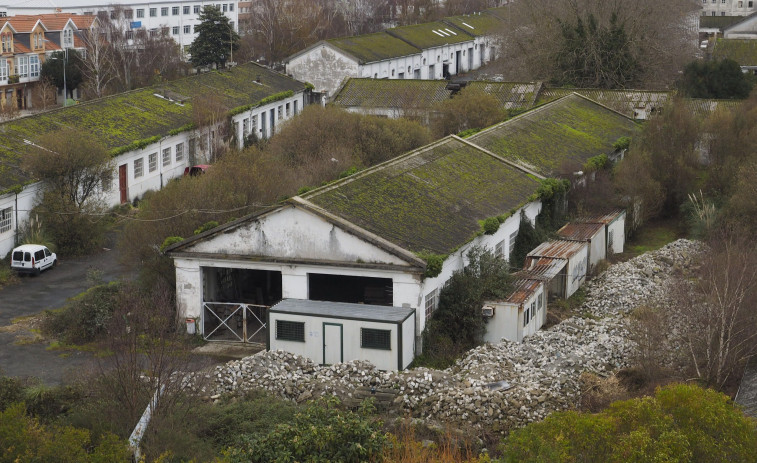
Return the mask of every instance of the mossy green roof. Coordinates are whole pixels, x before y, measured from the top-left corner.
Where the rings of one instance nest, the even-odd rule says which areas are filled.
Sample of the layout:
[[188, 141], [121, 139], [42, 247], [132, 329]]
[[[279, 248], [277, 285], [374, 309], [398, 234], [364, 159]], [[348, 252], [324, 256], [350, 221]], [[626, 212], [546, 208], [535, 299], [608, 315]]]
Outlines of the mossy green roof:
[[428, 108], [437, 103], [450, 98], [452, 92], [446, 88], [447, 80], [425, 80], [350, 78], [333, 98], [332, 104], [345, 107], [380, 108]]
[[636, 117], [636, 113], [642, 109], [649, 111], [653, 109], [661, 109], [671, 96], [671, 92], [665, 91], [643, 90], [622, 90], [554, 88], [546, 87], [540, 93], [536, 103], [538, 105], [559, 99], [569, 95], [573, 93], [577, 93], [632, 118]]
[[362, 64], [399, 57], [412, 55], [421, 53], [421, 50], [410, 44], [385, 32], [377, 32], [379, 33], [368, 34], [357, 36], [337, 38], [327, 40], [326, 42], [357, 58]]
[[640, 127], [632, 120], [603, 106], [576, 94], [572, 94], [484, 130], [470, 137], [470, 141], [505, 158], [525, 165], [546, 177], [554, 177], [568, 169], [572, 171], [580, 170], [584, 163], [591, 157], [612, 152], [614, 143], [620, 136], [634, 136]]
[[443, 19], [443, 21], [454, 25], [458, 28], [474, 36], [491, 35], [496, 33], [503, 27], [504, 23], [502, 19], [495, 15], [478, 13], [478, 14], [467, 15], [447, 17]]
[[529, 109], [533, 107], [537, 96], [538, 84], [531, 82], [501, 82], [479, 81], [472, 81], [467, 84], [466, 88], [483, 92], [493, 96], [499, 101], [502, 106], [508, 109]]
[[387, 33], [400, 39], [420, 49], [425, 49], [463, 42], [472, 40], [472, 35], [465, 32], [441, 21], [431, 22], [388, 29]]
[[[253, 104], [271, 95], [290, 90], [299, 91], [305, 89], [305, 84], [253, 63], [248, 63], [226, 71], [213, 71], [64, 108], [38, 114], [0, 124], [0, 191], [30, 181], [19, 168], [21, 158], [31, 149], [24, 139], [36, 143], [45, 134], [65, 128], [72, 128], [80, 131], [83, 136], [90, 136], [100, 140], [110, 152], [128, 146], [134, 142], [151, 138], [168, 136], [171, 131], [185, 127], [192, 122], [192, 96], [207, 93], [218, 96], [228, 109]], [[162, 98], [154, 94], [168, 95], [171, 99]]]
[[741, 66], [757, 66], [757, 40], [747, 39], [725, 39], [719, 38], [716, 43], [712, 53], [712, 57], [717, 60], [728, 59], [735, 61]]
[[453, 137], [448, 137], [437, 142], [330, 185], [302, 195], [304, 199], [342, 218], [403, 248], [416, 253], [427, 252], [446, 255], [472, 239], [481, 229], [479, 222], [489, 217], [500, 216], [525, 203], [541, 184], [532, 177], [483, 151]]
[[699, 28], [713, 28], [722, 29], [740, 22], [746, 18], [743, 16], [699, 16]]

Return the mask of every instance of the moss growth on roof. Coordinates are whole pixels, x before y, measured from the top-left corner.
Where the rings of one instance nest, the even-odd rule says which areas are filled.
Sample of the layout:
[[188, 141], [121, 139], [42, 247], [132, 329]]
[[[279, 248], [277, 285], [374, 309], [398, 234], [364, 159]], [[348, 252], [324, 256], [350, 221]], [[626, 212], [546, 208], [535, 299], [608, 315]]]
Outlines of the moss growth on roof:
[[440, 80], [424, 80], [351, 78], [334, 97], [333, 104], [345, 107], [382, 108], [429, 108], [435, 104], [450, 98], [452, 92], [446, 88], [448, 81]]
[[536, 104], [542, 104], [559, 99], [572, 93], [577, 93], [632, 118], [636, 117], [639, 110], [644, 110], [648, 112], [654, 109], [661, 109], [666, 103], [670, 97], [671, 93], [667, 91], [637, 90], [623, 90], [556, 88], [545, 88], [540, 92]]
[[634, 136], [639, 126], [631, 120], [602, 106], [577, 95], [570, 95], [566, 97], [528, 112], [478, 133], [469, 138], [470, 141], [508, 159], [515, 161], [530, 167], [545, 177], [553, 177], [567, 169], [577, 171], [591, 157], [612, 152], [614, 143], [620, 136]]
[[512, 209], [520, 206], [538, 190], [540, 183], [518, 170], [476, 148], [448, 136], [440, 141], [326, 187], [312, 191], [303, 198], [345, 219], [414, 253], [446, 256], [482, 232], [479, 221], [509, 213]]
[[98, 138], [113, 155], [144, 147], [165, 137], [193, 129], [191, 96], [203, 93], [210, 93], [219, 97], [222, 103], [231, 110], [240, 106], [255, 104], [271, 95], [304, 89], [304, 84], [250, 62], [228, 71], [214, 71], [161, 84], [19, 119], [0, 124], [0, 190], [5, 190], [15, 184], [23, 183], [29, 180], [19, 169], [20, 160], [31, 147], [24, 140], [36, 142], [45, 134], [65, 128], [75, 128], [84, 135]]
[[384, 32], [348, 37], [329, 39], [327, 42], [357, 58], [362, 63], [367, 63], [399, 57], [412, 55], [421, 53], [421, 50], [404, 41]]
[[443, 21], [454, 25], [458, 28], [465, 31], [470, 34], [476, 36], [489, 35], [497, 33], [505, 24], [503, 20], [497, 16], [489, 14], [474, 14], [470, 15], [466, 15], [447, 17], [443, 19]]
[[726, 59], [730, 59], [737, 62], [741, 66], [757, 66], [757, 40], [745, 39], [722, 39], [717, 39], [712, 55], [713, 59], [719, 60]]
[[441, 21], [431, 22], [394, 28], [387, 30], [387, 33], [399, 38], [416, 47], [423, 49], [436, 47], [468, 41], [472, 41], [472, 35], [465, 32]]
[[699, 16], [699, 28], [715, 28], [722, 29], [732, 25], [740, 22], [746, 18], [743, 16]]
[[467, 84], [466, 88], [470, 90], [477, 90], [493, 96], [499, 101], [502, 106], [508, 109], [529, 109], [533, 107], [537, 89], [537, 84], [532, 82], [500, 82], [478, 81], [472, 81]]

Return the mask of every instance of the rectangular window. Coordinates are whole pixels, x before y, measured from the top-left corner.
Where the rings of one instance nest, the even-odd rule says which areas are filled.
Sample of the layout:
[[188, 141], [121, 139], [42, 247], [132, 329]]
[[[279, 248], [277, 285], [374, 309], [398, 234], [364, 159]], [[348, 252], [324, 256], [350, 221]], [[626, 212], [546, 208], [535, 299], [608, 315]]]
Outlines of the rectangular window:
[[7, 60], [3, 58], [4, 59], [0, 59], [0, 81], [4, 81], [8, 79], [8, 67]]
[[191, 25], [185, 25], [183, 29], [185, 34], [190, 34], [191, 32]]
[[234, 11], [234, 3], [230, 3], [229, 6], [229, 11], [232, 12]]
[[184, 153], [184, 143], [179, 143], [176, 145], [175, 154], [175, 160], [177, 163], [181, 161], [183, 161]]
[[507, 258], [504, 254], [505, 240], [503, 240], [496, 244], [494, 252], [494, 256], [500, 258]]
[[190, 14], [190, 6], [183, 6], [183, 14], [186, 15]]
[[149, 8], [149, 16], [152, 17], [156, 17], [157, 15], [157, 8]]
[[30, 69], [30, 77], [39, 77], [40, 73], [40, 65], [39, 56], [37, 55], [33, 55], [29, 57]]
[[139, 18], [144, 18], [144, 9], [137, 9], [136, 12], [136, 17]]
[[200, 5], [194, 5], [193, 8], [193, 13], [195, 14], [199, 14], [201, 9]]
[[608, 236], [608, 245], [607, 243], [608, 248], [612, 248], [613, 247], [614, 237], [614, 231], [609, 231]]
[[12, 207], [0, 210], [0, 233], [4, 233], [10, 231], [12, 227]]
[[111, 191], [114, 175], [112, 171], [106, 172], [101, 176], [100, 182], [102, 192], [107, 192]]
[[141, 158], [134, 161], [134, 166], [133, 164], [134, 172], [134, 178], [137, 178], [143, 176], [143, 158]]
[[249, 132], [249, 120], [248, 118], [244, 118], [242, 124], [242, 135], [246, 137]]
[[439, 290], [435, 289], [425, 296], [425, 316], [427, 320], [431, 318], [431, 316], [438, 306], [438, 296]]
[[180, 30], [179, 26], [173, 26], [172, 29], [172, 34], [174, 35], [178, 35]]
[[174, 6], [173, 8], [172, 6], [172, 15], [175, 16], [180, 14], [180, 8], [178, 6]]
[[228, 7], [227, 8], [227, 4], [224, 3], [222, 6], [222, 11], [225, 12], [226, 12]]
[[171, 162], [171, 148], [169, 147], [162, 150], [162, 166], [167, 167], [165, 166], [170, 166]]
[[161, 7], [161, 16], [168, 16], [168, 7]]
[[749, 1], [748, 3], [748, 7], [751, 8], [753, 7], [753, 1]]
[[280, 320], [276, 320], [276, 339], [280, 340], [304, 342], [305, 338], [304, 322], [299, 322]]
[[26, 56], [19, 56], [16, 63], [17, 73], [20, 77], [28, 77], [29, 68], [28, 64], [30, 59]]
[[364, 348], [388, 350], [391, 350], [391, 331], [389, 330], [374, 329], [368, 328], [361, 328], [361, 347]]
[[291, 111], [290, 105], [291, 107], [290, 103], [286, 103], [285, 108], [285, 115], [287, 118], [290, 117], [290, 109]]
[[293, 107], [293, 111], [295, 115], [298, 113], [298, 101], [295, 100], [294, 103]]
[[540, 293], [538, 296], [538, 302], [537, 304], [539, 309], [542, 309], [543, 307], [544, 293]]
[[129, 9], [125, 9], [123, 13], [124, 13], [124, 18], [128, 19], [132, 19], [133, 17], [133, 10]]
[[523, 326], [526, 327], [530, 320], [530, 309], [531, 308], [527, 307], [526, 308], [524, 311], [523, 322]]
[[157, 153], [150, 153], [148, 157], [148, 171], [150, 172], [154, 172], [157, 168]]
[[517, 231], [512, 233], [509, 237], [509, 241], [508, 256], [512, 254], [515, 245], [515, 241], [517, 237], [518, 232]]
[[115, 20], [118, 19], [118, 11], [114, 10], [111, 10], [110, 13], [110, 18], [111, 20]]
[[282, 107], [281, 105], [277, 107], [277, 118], [278, 120], [282, 119], [283, 115], [283, 105]]

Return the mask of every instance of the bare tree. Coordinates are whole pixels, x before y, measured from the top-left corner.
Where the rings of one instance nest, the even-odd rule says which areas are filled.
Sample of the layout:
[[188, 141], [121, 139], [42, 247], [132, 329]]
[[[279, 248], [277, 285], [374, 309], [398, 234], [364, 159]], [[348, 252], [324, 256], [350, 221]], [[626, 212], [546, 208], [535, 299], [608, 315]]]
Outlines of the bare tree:
[[193, 122], [195, 126], [199, 141], [200, 149], [205, 151], [206, 161], [214, 161], [222, 154], [221, 149], [230, 133], [229, 121], [226, 116], [228, 109], [218, 95], [208, 92], [195, 95], [192, 100], [192, 106]]
[[32, 95], [34, 108], [39, 108], [40, 106], [42, 110], [46, 110], [51, 105], [55, 104], [57, 89], [53, 81], [49, 78], [45, 77], [40, 79], [37, 83], [34, 91]]
[[104, 32], [94, 28], [90, 28], [83, 36], [86, 52], [84, 57], [81, 61], [81, 69], [84, 79], [85, 87], [85, 91], [89, 91], [93, 97], [98, 98], [105, 96], [107, 88], [110, 82], [116, 77], [114, 55], [112, 48], [108, 42]]

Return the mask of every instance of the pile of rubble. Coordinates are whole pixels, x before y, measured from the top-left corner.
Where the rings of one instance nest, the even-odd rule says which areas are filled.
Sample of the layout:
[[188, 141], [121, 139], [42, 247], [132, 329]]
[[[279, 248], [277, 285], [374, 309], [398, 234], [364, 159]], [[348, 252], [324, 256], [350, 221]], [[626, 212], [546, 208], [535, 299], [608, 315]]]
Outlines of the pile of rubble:
[[[574, 408], [580, 396], [579, 376], [584, 370], [604, 376], [628, 365], [634, 347], [626, 325], [626, 315], [640, 304], [652, 302], [664, 296], [666, 280], [678, 270], [692, 265], [694, 257], [702, 248], [698, 242], [679, 240], [658, 250], [612, 266], [605, 273], [588, 284], [586, 300], [577, 315], [527, 338], [521, 343], [504, 342], [484, 345], [472, 350], [454, 365], [443, 371], [420, 368], [399, 372], [382, 372], [368, 362], [356, 361], [330, 366], [315, 365], [311, 360], [281, 351], [265, 352], [220, 366], [208, 378], [212, 380], [212, 389], [204, 392], [212, 397], [259, 388], [290, 400], [301, 401], [327, 394], [348, 398], [357, 387], [367, 386], [397, 390], [395, 404], [398, 411], [426, 419], [484, 425], [503, 430], [540, 420], [553, 411]], [[488, 385], [498, 381], [506, 381], [507, 387], [492, 390]]]

